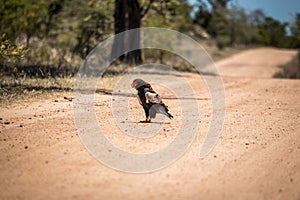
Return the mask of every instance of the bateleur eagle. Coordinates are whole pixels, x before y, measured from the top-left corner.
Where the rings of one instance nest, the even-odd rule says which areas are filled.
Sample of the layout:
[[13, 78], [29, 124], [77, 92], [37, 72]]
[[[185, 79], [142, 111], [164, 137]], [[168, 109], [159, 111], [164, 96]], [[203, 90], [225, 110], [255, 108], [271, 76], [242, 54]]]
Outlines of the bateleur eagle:
[[151, 118], [155, 118], [156, 117], [156, 113], [160, 113], [170, 118], [170, 119], [174, 117], [168, 112], [168, 108], [163, 102], [159, 95], [153, 90], [150, 84], [146, 82], [141, 79], [136, 79], [132, 82], [131, 87], [136, 89], [138, 92], [138, 98], [140, 103], [144, 109], [146, 117], [146, 120], [139, 122], [145, 123], [149, 123], [151, 122]]

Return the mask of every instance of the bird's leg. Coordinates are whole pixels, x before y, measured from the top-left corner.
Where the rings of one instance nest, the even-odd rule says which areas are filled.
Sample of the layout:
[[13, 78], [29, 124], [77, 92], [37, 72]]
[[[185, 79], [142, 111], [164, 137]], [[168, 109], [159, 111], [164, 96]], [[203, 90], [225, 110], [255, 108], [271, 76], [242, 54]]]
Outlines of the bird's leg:
[[139, 122], [143, 123], [151, 123], [151, 119], [149, 115], [149, 108], [148, 107], [144, 107], [145, 114], [146, 116], [146, 120], [142, 121]]
[[147, 117], [146, 120], [140, 121], [142, 123], [151, 123], [151, 118], [149, 117]]

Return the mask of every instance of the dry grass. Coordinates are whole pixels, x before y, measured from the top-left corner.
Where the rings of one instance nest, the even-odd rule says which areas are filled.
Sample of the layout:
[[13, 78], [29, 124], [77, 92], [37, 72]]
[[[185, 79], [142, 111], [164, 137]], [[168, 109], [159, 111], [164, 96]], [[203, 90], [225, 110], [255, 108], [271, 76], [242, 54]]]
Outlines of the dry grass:
[[48, 78], [44, 79], [38, 78], [26, 78], [28, 79], [10, 77], [5, 75], [1, 80], [0, 91], [0, 101], [1, 105], [5, 105], [15, 103], [19, 103], [24, 102], [44, 96], [51, 95], [58, 92], [61, 93], [70, 93], [72, 89], [73, 85], [73, 78]]
[[[68, 97], [72, 96], [75, 81], [75, 77], [63, 78], [47, 78], [43, 79], [39, 78], [29, 78], [25, 79], [21, 78], [15, 79], [17, 78], [6, 76], [1, 79], [0, 88], [0, 102], [1, 106], [6, 106], [12, 104], [17, 104], [30, 101], [37, 100], [42, 98], [55, 96], [60, 97]], [[117, 75], [115, 76], [108, 75], [103, 78], [101, 78], [96, 88], [100, 91], [110, 91], [114, 89], [115, 84], [120, 76]]]
[[[28, 74], [27, 78], [23, 78], [27, 76], [15, 76], [15, 74], [9, 73], [1, 73], [2, 77], [0, 81], [0, 102], [1, 106], [3, 106], [16, 103], [20, 103], [30, 101], [55, 95], [56, 96], [71, 96], [72, 94], [75, 78], [71, 77], [62, 78], [58, 77], [54, 78], [50, 77], [46, 78], [28, 78], [29, 76]], [[118, 63], [116, 63], [109, 67], [105, 74], [104, 78], [102, 78], [98, 85], [98, 89], [103, 90], [112, 90], [114, 85], [114, 84], [121, 74], [129, 70], [133, 66], [130, 66]], [[222, 51], [218, 50], [216, 46], [213, 41], [205, 41], [198, 41], [207, 51], [214, 61], [216, 61], [241, 51], [241, 49], [237, 49], [229, 48]], [[174, 69], [179, 71], [186, 72], [195, 72], [194, 68], [184, 60], [177, 56], [172, 56], [168, 59], [166, 59], [166, 64], [174, 67]], [[146, 60], [145, 63], [149, 63], [153, 62], [153, 60]]]

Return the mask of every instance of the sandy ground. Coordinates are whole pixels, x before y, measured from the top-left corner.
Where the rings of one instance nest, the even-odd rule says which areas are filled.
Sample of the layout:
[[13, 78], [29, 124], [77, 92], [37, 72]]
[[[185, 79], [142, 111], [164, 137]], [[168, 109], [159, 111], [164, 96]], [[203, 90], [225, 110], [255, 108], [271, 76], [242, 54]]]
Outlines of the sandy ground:
[[[200, 148], [211, 121], [211, 98], [202, 77], [191, 74], [184, 75], [196, 93], [200, 116], [197, 135], [191, 146], [180, 159], [171, 165], [155, 172], [143, 174], [133, 174], [116, 171], [100, 163], [86, 150], [79, 137], [74, 123], [72, 102], [56, 94], [46, 99], [18, 105], [12, 105], [1, 108], [0, 119], [0, 199], [295, 199], [300, 200], [300, 95], [300, 80], [271, 79], [272, 74], [279, 69], [276, 67], [289, 61], [296, 52], [273, 49], [258, 49], [244, 52], [217, 63], [221, 72], [226, 92], [226, 112], [225, 121], [221, 136], [212, 152], [203, 161], [198, 158]], [[136, 153], [145, 153], [159, 150], [171, 142], [181, 125], [180, 99], [166, 98], [165, 102], [174, 116], [174, 120], [166, 120], [160, 123], [161, 118], [155, 119], [158, 125], [163, 126], [155, 137], [144, 139], [137, 139], [126, 135], [116, 124], [111, 112], [112, 96], [96, 93], [94, 106], [97, 118], [108, 139], [119, 148]], [[126, 99], [130, 120], [122, 122], [124, 126], [131, 123], [139, 128], [147, 125], [136, 123], [143, 117], [143, 113], [135, 97], [119, 96]], [[154, 83], [155, 89], [164, 97], [175, 97], [171, 91]], [[179, 83], [175, 80], [174, 85]]]
[[245, 51], [242, 53], [236, 54], [226, 59], [221, 60], [217, 63], [218, 69], [221, 75], [226, 76], [242, 77], [263, 78], [269, 78], [273, 76], [277, 72], [281, 70], [281, 69], [277, 67], [285, 64], [290, 61], [292, 57], [297, 55], [297, 51], [291, 50], [287, 50], [267, 48], [260, 48], [258, 49], [253, 49]]

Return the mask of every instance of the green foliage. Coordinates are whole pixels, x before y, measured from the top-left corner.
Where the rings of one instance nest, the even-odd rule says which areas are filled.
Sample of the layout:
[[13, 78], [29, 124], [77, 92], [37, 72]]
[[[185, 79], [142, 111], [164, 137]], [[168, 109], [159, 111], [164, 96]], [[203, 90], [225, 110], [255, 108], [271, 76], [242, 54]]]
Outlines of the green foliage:
[[291, 34], [292, 32], [291, 39], [291, 47], [300, 49], [300, 13], [296, 13], [298, 14], [295, 14], [295, 18], [293, 23], [292, 21], [291, 28]]
[[[114, 0], [89, 0], [85, 1], [79, 0], [5, 0], [0, 3], [0, 23], [1, 45], [0, 61], [3, 66], [8, 62], [20, 62], [25, 66], [53, 66], [57, 68], [66, 67], [78, 67], [82, 61], [97, 44], [110, 36], [114, 33]], [[300, 14], [295, 14], [295, 20], [291, 25], [291, 35], [287, 36], [285, 30], [288, 25], [265, 15], [261, 10], [256, 10], [248, 14], [244, 9], [228, 4], [233, 0], [198, 0], [198, 10], [192, 19], [191, 14], [193, 7], [185, 0], [138, 0], [143, 15], [141, 25], [143, 27], [152, 26], [169, 28], [186, 33], [190, 33], [197, 27], [201, 26], [216, 42], [219, 48], [238, 45], [266, 45], [280, 47], [300, 48]], [[158, 50], [153, 53], [144, 51], [144, 58], [162, 62], [172, 60], [172, 55], [167, 52]], [[168, 44], [172, 46], [173, 39], [169, 38]]]
[[[186, 1], [180, 0], [164, 0], [162, 1], [156, 1], [152, 4], [151, 8], [143, 20], [142, 25], [142, 26], [151, 27], [162, 27], [169, 28], [183, 32], [187, 32], [187, 31], [191, 30], [192, 24], [192, 20], [190, 16], [190, 14], [192, 10], [192, 6], [189, 5]], [[145, 4], [142, 0], [142, 5]]]
[[[179, 0], [165, 0], [163, 1], [156, 1], [152, 4], [151, 8], [147, 14], [143, 19], [142, 26], [147, 27], [160, 27], [169, 28], [185, 33], [187, 33], [192, 30], [192, 20], [190, 14], [192, 10], [192, 6], [185, 1]], [[144, 58], [149, 61], [162, 63], [166, 64], [167, 61], [171, 61], [173, 65], [178, 64], [179, 66], [182, 62], [179, 63], [177, 58], [172, 59], [175, 56], [168, 52], [161, 50], [143, 50]], [[163, 43], [172, 49], [173, 43], [176, 39], [167, 36], [166, 35], [167, 40]], [[156, 38], [151, 38], [153, 42], [158, 41]], [[142, 5], [145, 4], [142, 0]]]
[[0, 65], [3, 65], [4, 63], [11, 62], [16, 62], [21, 60], [24, 59], [25, 54], [29, 51], [21, 45], [18, 45], [11, 43], [11, 41], [3, 34], [0, 39]]
[[300, 17], [299, 15], [292, 27], [292, 36], [290, 36], [286, 33], [287, 23], [283, 23], [268, 16], [266, 16], [262, 10], [255, 10], [249, 14], [243, 9], [232, 4], [229, 8], [227, 5], [228, 1], [210, 0], [209, 3], [212, 8], [210, 11], [204, 1], [200, 1], [199, 9], [195, 15], [194, 23], [198, 24], [204, 28], [212, 37], [216, 39], [219, 48], [223, 48], [227, 46], [244, 45], [257, 45], [272, 46], [282, 48], [293, 48], [299, 46], [299, 31]]
[[259, 31], [261, 36], [262, 36], [262, 40], [264, 44], [264, 45], [278, 47], [285, 47], [286, 34], [285, 29], [287, 24], [283, 24], [276, 20], [270, 17], [266, 17], [265, 20], [265, 21], [262, 25], [258, 26]]
[[[76, 39], [75, 44], [72, 48], [73, 53], [79, 54], [83, 60], [93, 48], [101, 41], [105, 39], [113, 33], [113, 15], [112, 17], [113, 9], [113, 5], [112, 1], [102, 1], [90, 0], [88, 1], [74, 0], [67, 3], [64, 8], [64, 17], [69, 20], [62, 24], [67, 24], [68, 28], [65, 33], [66, 35], [71, 30], [73, 30], [75, 35], [74, 39]], [[71, 20], [72, 24], [69, 24], [70, 16], [72, 16]], [[78, 9], [73, 10], [75, 6]]]
[[31, 50], [23, 61], [26, 65], [55, 65], [59, 67], [63, 65], [71, 65], [75, 66], [80, 64], [82, 60], [98, 43], [109, 36], [113, 31], [112, 24], [113, 2], [109, 1], [87, 0], [89, 1], [73, 0], [7, 0], [0, 4], [0, 32], [5, 34], [12, 41], [18, 41]]
[[14, 38], [25, 37], [28, 46], [31, 37], [42, 37], [44, 36], [47, 25], [49, 25], [49, 15], [48, 9], [50, 5], [54, 0], [50, 1], [46, 0], [41, 0], [37, 1], [33, 0], [9, 0], [2, 2], [0, 8], [0, 12], [3, 15], [0, 17], [1, 31], [2, 32], [6, 33], [9, 38]]
[[198, 12], [196, 12], [194, 17], [193, 22], [194, 23], [199, 25], [205, 29], [208, 29], [209, 25], [210, 25], [211, 21], [213, 15], [212, 14], [208, 9], [206, 5], [202, 3], [198, 7]]

